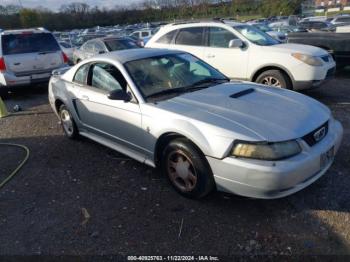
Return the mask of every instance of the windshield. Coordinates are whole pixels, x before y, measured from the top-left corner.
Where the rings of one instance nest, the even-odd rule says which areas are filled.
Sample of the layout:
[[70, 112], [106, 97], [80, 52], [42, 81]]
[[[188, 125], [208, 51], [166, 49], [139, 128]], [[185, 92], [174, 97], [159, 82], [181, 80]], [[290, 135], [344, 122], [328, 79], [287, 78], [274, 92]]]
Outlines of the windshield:
[[277, 40], [276, 40], [267, 34], [263, 32], [257, 28], [253, 26], [245, 25], [237, 25], [239, 26], [234, 26], [234, 30], [235, 29], [251, 42], [258, 45], [263, 46], [269, 46], [279, 44], [281, 43]]
[[252, 25], [264, 32], [267, 32], [272, 31], [274, 30], [267, 25], [259, 24], [254, 24], [256, 25]]
[[117, 39], [113, 40], [105, 40], [105, 44], [106, 44], [108, 50], [110, 51], [114, 51], [128, 49], [138, 48], [138, 46], [133, 41], [125, 39]]
[[193, 89], [196, 84], [202, 87], [207, 87], [215, 81], [228, 81], [228, 79], [222, 74], [201, 60], [189, 54], [168, 54], [160, 56], [131, 61], [126, 63], [125, 66], [131, 77], [143, 95], [146, 99], [157, 94], [174, 93], [178, 92], [183, 93]]
[[2, 38], [3, 55], [21, 54], [25, 53], [46, 52], [50, 52], [59, 51], [60, 47], [54, 37], [51, 33], [25, 33], [21, 34], [17, 34], [3, 35]]

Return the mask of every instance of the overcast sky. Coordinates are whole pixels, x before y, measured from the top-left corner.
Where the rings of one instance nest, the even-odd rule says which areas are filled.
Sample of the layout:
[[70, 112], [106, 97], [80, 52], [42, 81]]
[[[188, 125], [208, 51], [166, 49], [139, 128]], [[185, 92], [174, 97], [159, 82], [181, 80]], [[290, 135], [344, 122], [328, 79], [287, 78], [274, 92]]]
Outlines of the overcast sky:
[[141, 0], [0, 0], [0, 4], [2, 5], [13, 4], [19, 5], [19, 3], [22, 3], [23, 7], [29, 7], [33, 8], [36, 7], [41, 6], [54, 10], [58, 10], [61, 5], [64, 4], [75, 2], [83, 2], [88, 4], [91, 6], [108, 7], [106, 8], [113, 7], [116, 5], [126, 5], [139, 2], [143, 1]]

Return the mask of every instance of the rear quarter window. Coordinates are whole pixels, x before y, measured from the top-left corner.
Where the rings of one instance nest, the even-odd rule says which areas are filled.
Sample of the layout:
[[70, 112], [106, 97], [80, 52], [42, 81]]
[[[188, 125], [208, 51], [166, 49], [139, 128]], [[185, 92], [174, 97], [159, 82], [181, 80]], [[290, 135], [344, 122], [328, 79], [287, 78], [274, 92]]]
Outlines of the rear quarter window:
[[176, 38], [176, 44], [181, 45], [201, 46], [203, 46], [203, 33], [204, 27], [192, 27], [188, 28], [180, 29], [180, 30]]
[[89, 72], [90, 66], [90, 64], [83, 64], [76, 72], [73, 81], [80, 84], [84, 84], [85, 85], [87, 81], [87, 77]]
[[177, 31], [178, 30], [174, 30], [170, 32], [169, 32], [162, 36], [156, 41], [157, 43], [166, 44], [171, 44], [174, 37]]
[[2, 35], [2, 44], [3, 54], [6, 55], [42, 52], [50, 52], [59, 51], [60, 47], [54, 37], [51, 33], [27, 33], [23, 34]]

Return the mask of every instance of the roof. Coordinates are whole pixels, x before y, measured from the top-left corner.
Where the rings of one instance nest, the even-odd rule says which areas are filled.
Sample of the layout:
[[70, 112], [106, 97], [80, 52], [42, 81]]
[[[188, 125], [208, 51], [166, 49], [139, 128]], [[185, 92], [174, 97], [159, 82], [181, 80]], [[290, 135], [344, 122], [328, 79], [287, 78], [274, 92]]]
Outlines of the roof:
[[27, 29], [21, 29], [11, 30], [7, 30], [1, 31], [1, 35], [16, 34], [21, 34], [26, 32], [31, 33], [49, 33], [49, 31], [44, 28], [29, 28]]
[[201, 20], [197, 20], [193, 19], [195, 20], [189, 20], [179, 21], [174, 23], [170, 23], [161, 28], [167, 28], [179, 25], [194, 25], [194, 26], [202, 24], [204, 25], [215, 24], [225, 24], [229, 26], [233, 26], [245, 24], [243, 23], [235, 20], [225, 19], [213, 19]]
[[[145, 58], [157, 56], [169, 54], [174, 54], [185, 53], [182, 51], [180, 51], [165, 49], [141, 48], [138, 48], [134, 49], [128, 49], [119, 51], [115, 51], [111, 52], [101, 55], [99, 55], [99, 57], [102, 57], [111, 59], [119, 61], [120, 63], [124, 63], [135, 60], [143, 59]], [[96, 55], [95, 58], [98, 57]]]

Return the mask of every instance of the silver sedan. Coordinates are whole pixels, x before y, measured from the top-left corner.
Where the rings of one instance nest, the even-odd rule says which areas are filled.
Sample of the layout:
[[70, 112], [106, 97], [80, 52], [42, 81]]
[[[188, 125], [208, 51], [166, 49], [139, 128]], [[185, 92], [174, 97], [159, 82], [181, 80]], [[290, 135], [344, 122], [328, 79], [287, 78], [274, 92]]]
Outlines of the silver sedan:
[[185, 52], [156, 49], [135, 49], [131, 50], [114, 52], [83, 61], [66, 71], [56, 71], [49, 82], [49, 99], [53, 109], [60, 119], [65, 133], [70, 139], [82, 135], [131, 157], [152, 167], [158, 166], [177, 191], [187, 197], [200, 198], [215, 189], [254, 198], [277, 198], [286, 196], [305, 188], [323, 175], [331, 165], [341, 142], [343, 131], [341, 124], [333, 118], [329, 109], [315, 100], [295, 92], [244, 82], [231, 82], [222, 74], [201, 60]]

